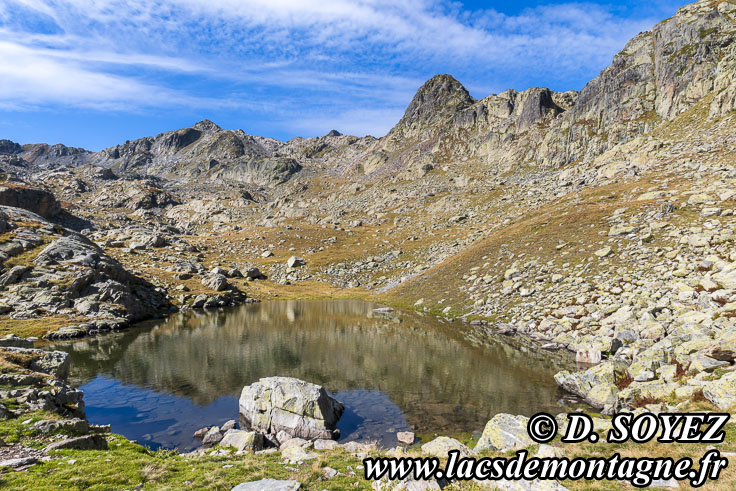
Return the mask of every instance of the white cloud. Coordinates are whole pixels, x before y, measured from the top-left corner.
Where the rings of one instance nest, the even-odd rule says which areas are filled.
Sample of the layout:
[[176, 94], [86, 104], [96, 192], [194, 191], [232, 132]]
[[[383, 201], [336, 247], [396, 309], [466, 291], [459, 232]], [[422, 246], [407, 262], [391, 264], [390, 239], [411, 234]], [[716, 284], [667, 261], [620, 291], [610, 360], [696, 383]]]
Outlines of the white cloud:
[[[240, 107], [273, 112], [278, 119], [285, 110], [300, 109], [307, 114], [303, 124], [362, 128], [373, 125], [372, 133], [381, 134], [398, 107], [403, 107], [424, 78], [438, 72], [450, 72], [477, 90], [504, 90], [507, 84], [542, 83], [542, 79], [561, 84], [587, 76], [603, 67], [634, 33], [652, 26], [656, 18], [626, 19], [599, 5], [574, 3], [533, 8], [512, 16], [491, 10], [469, 14], [445, 0], [7, 0], [0, 7], [0, 107], [49, 104], [128, 110], [159, 106], [216, 107]], [[670, 15], [681, 1], [659, 0], [660, 9]], [[326, 117], [336, 117], [336, 125], [326, 125]]]
[[34, 49], [0, 40], [0, 57], [3, 61], [0, 65], [0, 101], [11, 107], [19, 108], [23, 103], [34, 105], [59, 103], [71, 106], [79, 106], [103, 109], [127, 110], [131, 101], [147, 107], [174, 103], [209, 103], [205, 101], [198, 101], [184, 93], [139, 81], [129, 76], [119, 76], [86, 68], [83, 57], [73, 53], [68, 56], [43, 49]]

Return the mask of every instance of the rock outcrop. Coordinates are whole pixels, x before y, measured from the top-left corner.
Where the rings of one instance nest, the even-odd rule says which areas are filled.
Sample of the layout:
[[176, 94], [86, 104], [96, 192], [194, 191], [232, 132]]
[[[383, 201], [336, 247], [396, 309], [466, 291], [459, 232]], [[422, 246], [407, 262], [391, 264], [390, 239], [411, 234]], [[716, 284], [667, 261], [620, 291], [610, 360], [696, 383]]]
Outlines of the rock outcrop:
[[18, 184], [0, 186], [0, 205], [5, 206], [21, 208], [31, 211], [47, 219], [53, 218], [60, 213], [62, 209], [60, 204], [52, 193], [45, 190], [34, 187]]
[[53, 224], [36, 214], [17, 208], [4, 206], [0, 208], [7, 220], [9, 231], [5, 240], [0, 246], [0, 260], [5, 263], [16, 261], [22, 256], [23, 264], [15, 265], [0, 277], [3, 289], [0, 293], [0, 298], [5, 306], [5, 313], [16, 319], [32, 318], [47, 315], [75, 314], [93, 318], [112, 319], [142, 320], [161, 310], [168, 310], [170, 306], [166, 292], [131, 274], [119, 263], [103, 252], [100, 247], [82, 235]]

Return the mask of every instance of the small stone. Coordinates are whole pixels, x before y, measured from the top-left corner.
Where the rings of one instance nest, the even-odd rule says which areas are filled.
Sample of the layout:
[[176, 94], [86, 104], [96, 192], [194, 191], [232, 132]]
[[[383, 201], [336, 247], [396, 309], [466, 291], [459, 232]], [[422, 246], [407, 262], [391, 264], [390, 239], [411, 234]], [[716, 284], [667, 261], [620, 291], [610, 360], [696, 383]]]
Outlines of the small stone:
[[314, 442], [314, 450], [332, 450], [340, 446], [337, 441], [333, 440], [319, 439]]
[[203, 445], [211, 446], [215, 445], [221, 441], [223, 437], [218, 426], [212, 426], [203, 437], [202, 440]]
[[397, 436], [397, 440], [401, 443], [403, 443], [409, 445], [413, 444], [415, 439], [415, 434], [412, 432], [407, 431], [403, 432], [398, 432], [396, 436]]
[[234, 487], [231, 491], [296, 491], [300, 490], [302, 484], [297, 481], [289, 480], [261, 479], [263, 480], [242, 483]]
[[205, 427], [203, 428], [198, 429], [200, 430], [195, 431], [193, 435], [194, 437], [195, 438], [200, 440], [204, 438], [204, 437], [207, 433], [209, 431], [210, 427]]
[[579, 348], [576, 353], [576, 363], [595, 364], [599, 364], [602, 359], [602, 355], [600, 350], [592, 348]]
[[595, 255], [600, 258], [604, 258], [608, 256], [612, 253], [612, 248], [609, 246], [607, 246], [595, 251]]

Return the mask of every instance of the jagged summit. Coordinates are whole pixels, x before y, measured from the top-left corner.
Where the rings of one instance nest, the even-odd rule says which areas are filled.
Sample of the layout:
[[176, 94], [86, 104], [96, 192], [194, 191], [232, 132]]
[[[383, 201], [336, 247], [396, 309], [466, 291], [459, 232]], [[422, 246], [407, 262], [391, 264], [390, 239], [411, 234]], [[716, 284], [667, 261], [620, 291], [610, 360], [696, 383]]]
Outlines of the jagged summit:
[[344, 135], [342, 133], [338, 131], [333, 129], [328, 133], [324, 136], [331, 137], [335, 137]]
[[397, 126], [410, 126], [420, 124], [430, 124], [442, 121], [473, 104], [475, 100], [460, 82], [450, 75], [446, 74], [440, 74], [433, 77], [420, 87], [405, 112], [404, 116]]
[[0, 154], [7, 154], [14, 155], [22, 152], [22, 148], [20, 144], [17, 143], [10, 140], [4, 139], [0, 139]]
[[208, 119], [205, 119], [195, 124], [192, 128], [206, 133], [213, 132], [221, 131], [222, 129], [220, 126]]

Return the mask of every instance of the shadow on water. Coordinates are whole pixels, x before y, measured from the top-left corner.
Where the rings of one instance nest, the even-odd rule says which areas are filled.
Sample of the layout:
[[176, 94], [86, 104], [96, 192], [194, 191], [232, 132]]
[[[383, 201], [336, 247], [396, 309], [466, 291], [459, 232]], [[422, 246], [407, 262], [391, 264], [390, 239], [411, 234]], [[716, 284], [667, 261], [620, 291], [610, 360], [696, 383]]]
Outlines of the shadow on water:
[[237, 399], [243, 386], [267, 376], [292, 376], [325, 386], [346, 405], [346, 413], [340, 423], [342, 440], [377, 440], [388, 446], [395, 443], [395, 432], [410, 429], [419, 433], [455, 433], [481, 430], [489, 418], [500, 412], [530, 415], [538, 411], [561, 412], [565, 405], [552, 377], [556, 371], [571, 366], [572, 360], [564, 354], [543, 352], [519, 338], [498, 338], [471, 326], [441, 321], [430, 316], [409, 312], [378, 314], [373, 311], [376, 305], [360, 301], [338, 300], [306, 301], [268, 301], [224, 311], [173, 316], [164, 321], [149, 323], [116, 334], [58, 344], [54, 348], [70, 352], [72, 360], [72, 382], [84, 389], [87, 412], [92, 422], [112, 424], [113, 430], [154, 447], [189, 449], [197, 444], [190, 435], [200, 427], [237, 418]]

